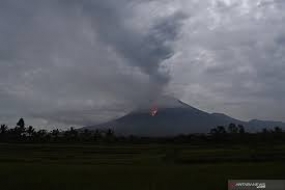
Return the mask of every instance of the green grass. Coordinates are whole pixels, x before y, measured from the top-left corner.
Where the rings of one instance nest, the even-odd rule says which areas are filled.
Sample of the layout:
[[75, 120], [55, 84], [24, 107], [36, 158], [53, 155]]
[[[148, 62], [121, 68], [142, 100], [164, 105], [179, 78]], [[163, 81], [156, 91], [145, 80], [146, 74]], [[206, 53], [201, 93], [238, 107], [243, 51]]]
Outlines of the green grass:
[[[253, 148], [237, 146], [235, 147], [216, 147], [180, 145], [126, 145], [122, 146], [104, 145], [31, 145], [9, 144], [0, 144], [0, 187], [4, 190], [29, 190], [33, 189], [42, 190], [50, 189], [55, 190], [82, 190], [86, 189], [107, 190], [161, 190], [182, 190], [197, 189], [201, 190], [218, 189], [227, 189], [227, 179], [285, 179], [285, 165], [282, 158], [285, 151], [284, 147], [259, 147]], [[257, 163], [250, 159], [255, 155], [260, 155], [262, 156], [270, 154], [279, 161], [268, 159]], [[248, 159], [241, 162], [236, 157], [243, 157]], [[220, 162], [210, 163], [219, 159]], [[202, 162], [198, 162], [199, 157]]]

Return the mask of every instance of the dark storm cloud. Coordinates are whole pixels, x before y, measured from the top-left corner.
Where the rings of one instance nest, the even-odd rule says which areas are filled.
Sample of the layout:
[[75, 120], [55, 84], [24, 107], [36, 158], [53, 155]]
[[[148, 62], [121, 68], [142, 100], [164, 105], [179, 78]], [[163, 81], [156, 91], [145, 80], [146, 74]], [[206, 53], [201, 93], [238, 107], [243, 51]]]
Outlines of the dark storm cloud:
[[[180, 66], [174, 67], [172, 72], [174, 88], [178, 91], [184, 91], [184, 95], [180, 94], [182, 98], [205, 110], [219, 112], [224, 112], [236, 117], [247, 120], [252, 118], [284, 120], [283, 112], [285, 92], [281, 81], [284, 81], [285, 53], [283, 38], [285, 31], [284, 23], [285, 19], [284, 9], [285, 1], [273, 1], [275, 0], [261, 1], [257, 0], [251, 1], [225, 0], [218, 0], [214, 1], [205, 1], [201, 7], [196, 9], [196, 12], [192, 12], [192, 16], [188, 21], [182, 32], [183, 36], [178, 40], [176, 51], [181, 53], [174, 61], [173, 65], [179, 64]], [[189, 2], [189, 8], [193, 4]], [[188, 9], [186, 4], [184, 9]], [[180, 84], [180, 88], [175, 85]]]
[[14, 124], [18, 117], [25, 117], [30, 123], [53, 126], [66, 124], [83, 125], [99, 122], [118, 117], [158, 96], [162, 93], [172, 94], [192, 105], [208, 111], [225, 112], [240, 119], [249, 119], [253, 118], [285, 120], [284, 116], [285, 90], [283, 83], [284, 79], [285, 47], [284, 35], [285, 31], [285, 0], [209, 0], [201, 1], [187, 0], [135, 1], [95, 0], [25, 0], [5, 0], [0, 3], [0, 121]]
[[39, 118], [46, 122], [57, 121], [62, 123], [83, 125], [108, 119], [124, 113], [153, 97], [159, 95], [169, 80], [169, 76], [166, 70], [161, 69], [162, 62], [171, 57], [173, 51], [171, 44], [176, 38], [182, 21], [184, 17], [182, 13], [178, 12], [158, 18], [154, 13], [150, 27], [146, 27], [139, 31], [129, 20], [135, 16], [143, 20], [145, 15], [136, 15], [135, 7], [145, 4], [138, 1], [122, 1], [118, 2], [113, 0], [99, 1], [38, 1], [34, 0], [22, 1], [1, 1], [0, 39], [1, 43], [0, 47], [1, 63], [0, 68], [1, 104], [1, 114], [4, 121], [9, 110], [17, 117], [30, 117]]

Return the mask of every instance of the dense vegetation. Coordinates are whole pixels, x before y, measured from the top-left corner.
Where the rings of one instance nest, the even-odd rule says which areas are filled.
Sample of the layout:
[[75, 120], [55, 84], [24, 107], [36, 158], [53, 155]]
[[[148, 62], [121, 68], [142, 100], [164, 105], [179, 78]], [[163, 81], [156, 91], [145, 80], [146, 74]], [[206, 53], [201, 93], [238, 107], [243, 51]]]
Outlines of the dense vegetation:
[[111, 129], [90, 131], [91, 130], [77, 130], [72, 127], [69, 130], [63, 131], [56, 129], [51, 131], [43, 130], [35, 130], [33, 126], [26, 127], [23, 117], [17, 123], [17, 125], [13, 128], [8, 128], [8, 126], [3, 123], [0, 127], [0, 142], [15, 142], [38, 143], [73, 143], [86, 142], [93, 143], [190, 143], [194, 144], [217, 143], [237, 144], [260, 143], [274, 143], [285, 142], [285, 132], [281, 128], [277, 126], [270, 130], [266, 128], [259, 132], [255, 133], [247, 133], [244, 126], [231, 123], [227, 126], [217, 126], [216, 128], [212, 128], [207, 134], [183, 134], [172, 137], [156, 137], [116, 136], [115, 132]]

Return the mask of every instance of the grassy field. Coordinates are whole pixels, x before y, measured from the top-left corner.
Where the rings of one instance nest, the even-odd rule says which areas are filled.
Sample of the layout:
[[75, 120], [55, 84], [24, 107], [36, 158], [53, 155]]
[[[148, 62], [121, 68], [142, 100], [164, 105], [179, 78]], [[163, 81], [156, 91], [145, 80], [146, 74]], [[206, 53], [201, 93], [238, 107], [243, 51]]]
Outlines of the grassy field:
[[240, 146], [210, 146], [172, 145], [86, 145], [56, 145], [0, 144], [0, 181], [1, 189], [6, 190], [14, 189], [21, 190], [36, 189], [43, 190], [47, 189], [60, 190], [70, 189], [73, 190], [96, 189], [101, 190], [154, 190], [158, 189], [173, 190], [199, 189], [204, 190], [215, 189], [213, 190], [227, 189], [227, 179], [285, 179], [285, 147], [281, 145], [277, 147], [265, 146], [256, 146], [252, 147]]

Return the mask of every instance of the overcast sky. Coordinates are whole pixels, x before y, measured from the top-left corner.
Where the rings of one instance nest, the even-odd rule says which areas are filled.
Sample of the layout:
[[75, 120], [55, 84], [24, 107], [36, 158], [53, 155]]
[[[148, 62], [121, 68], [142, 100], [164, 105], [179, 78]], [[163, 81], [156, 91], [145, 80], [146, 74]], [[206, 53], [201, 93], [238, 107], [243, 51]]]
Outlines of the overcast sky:
[[14, 125], [20, 117], [24, 117], [27, 123], [43, 128], [66, 127], [71, 125], [82, 126], [98, 123], [120, 116], [143, 105], [148, 101], [158, 98], [162, 94], [173, 96], [193, 106], [208, 112], [222, 112], [239, 119], [248, 120], [253, 118], [285, 121], [285, 10], [285, 0], [139, 0], [1, 0], [0, 5], [0, 122]]

